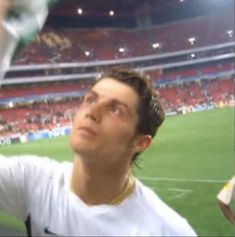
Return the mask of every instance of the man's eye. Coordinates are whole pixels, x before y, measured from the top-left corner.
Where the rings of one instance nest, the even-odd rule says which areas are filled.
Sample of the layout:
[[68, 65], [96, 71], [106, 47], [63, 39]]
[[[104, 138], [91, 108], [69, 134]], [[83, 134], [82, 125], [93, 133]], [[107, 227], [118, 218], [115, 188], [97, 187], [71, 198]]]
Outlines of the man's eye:
[[93, 103], [95, 100], [94, 96], [85, 96], [84, 98], [84, 102], [87, 103]]
[[110, 110], [113, 114], [117, 115], [121, 115], [122, 113], [121, 107], [120, 109], [118, 106], [112, 105], [110, 106]]

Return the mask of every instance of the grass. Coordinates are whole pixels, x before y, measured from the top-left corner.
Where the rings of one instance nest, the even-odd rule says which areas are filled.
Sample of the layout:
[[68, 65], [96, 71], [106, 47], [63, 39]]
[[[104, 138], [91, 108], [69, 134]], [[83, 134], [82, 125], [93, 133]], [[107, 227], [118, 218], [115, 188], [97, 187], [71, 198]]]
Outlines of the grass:
[[[139, 158], [139, 164], [141, 168], [135, 170], [135, 174], [139, 177], [149, 186], [167, 203], [188, 220], [199, 236], [230, 236], [234, 235], [234, 229], [224, 217], [216, 204], [216, 195], [222, 187], [225, 181], [229, 179], [234, 173], [234, 112], [232, 108], [227, 108], [200, 112], [179, 116], [168, 117], [159, 132], [151, 147]], [[24, 144], [18, 144], [0, 148], [0, 153], [7, 155], [31, 153], [44, 156], [45, 155], [58, 160], [72, 160], [73, 155], [68, 146], [68, 137], [60, 137], [54, 139], [37, 141]], [[13, 226], [22, 230], [24, 225], [13, 219], [1, 214], [0, 219], [1, 224]]]

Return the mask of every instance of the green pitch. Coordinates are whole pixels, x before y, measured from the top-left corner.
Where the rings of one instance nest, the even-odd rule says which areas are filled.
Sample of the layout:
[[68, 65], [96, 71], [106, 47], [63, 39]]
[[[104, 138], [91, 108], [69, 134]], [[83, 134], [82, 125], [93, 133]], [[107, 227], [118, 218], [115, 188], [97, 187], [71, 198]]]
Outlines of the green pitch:
[[[234, 110], [230, 108], [199, 112], [179, 116], [167, 117], [165, 122], [156, 137], [151, 148], [142, 155], [139, 160], [139, 164], [140, 168], [135, 169], [136, 175], [157, 192], [159, 196], [179, 213], [186, 218], [196, 231], [199, 236], [231, 236], [235, 234], [235, 229], [224, 217], [217, 206], [216, 201], [216, 195], [222, 187], [225, 181], [229, 179], [234, 173]], [[7, 155], [22, 154], [34, 154], [46, 156], [59, 160], [73, 160], [73, 155], [69, 148], [68, 141], [68, 137], [60, 137], [55, 139], [35, 141], [26, 144], [14, 145], [0, 148], [0, 153]], [[1, 215], [0, 220], [1, 224], [23, 229], [23, 225], [14, 219]]]

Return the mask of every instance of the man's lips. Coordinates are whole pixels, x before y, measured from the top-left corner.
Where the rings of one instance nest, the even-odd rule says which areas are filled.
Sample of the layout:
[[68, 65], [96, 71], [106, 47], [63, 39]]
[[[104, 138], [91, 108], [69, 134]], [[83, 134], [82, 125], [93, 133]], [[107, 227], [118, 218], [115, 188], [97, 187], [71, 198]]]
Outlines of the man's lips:
[[82, 127], [78, 127], [78, 131], [83, 131], [87, 133], [89, 133], [95, 136], [98, 134], [94, 131], [94, 130], [89, 127], [85, 126], [80, 126]]

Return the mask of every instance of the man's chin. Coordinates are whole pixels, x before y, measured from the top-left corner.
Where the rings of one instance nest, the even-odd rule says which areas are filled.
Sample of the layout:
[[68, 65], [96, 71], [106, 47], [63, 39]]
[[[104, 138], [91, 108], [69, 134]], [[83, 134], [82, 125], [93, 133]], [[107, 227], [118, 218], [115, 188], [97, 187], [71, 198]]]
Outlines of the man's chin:
[[90, 150], [93, 145], [94, 145], [92, 141], [88, 139], [84, 139], [83, 137], [79, 137], [79, 136], [75, 138], [71, 138], [70, 140], [70, 144], [73, 150], [81, 150], [85, 149], [86, 150], [90, 148]]
[[78, 157], [95, 157], [96, 152], [94, 148], [93, 149], [90, 143], [90, 145], [86, 144], [82, 144], [81, 143], [77, 144], [71, 144], [72, 149], [74, 153], [78, 155]]

